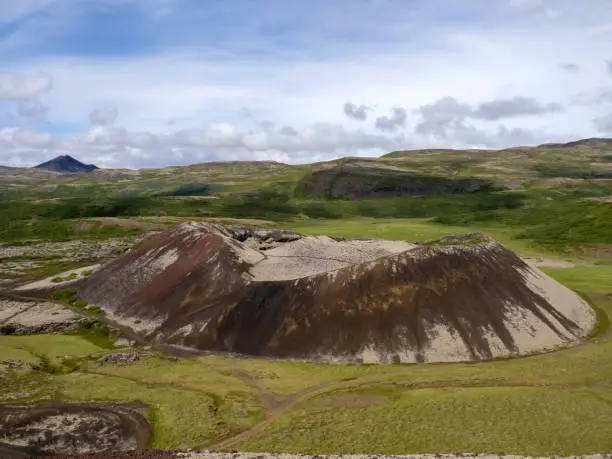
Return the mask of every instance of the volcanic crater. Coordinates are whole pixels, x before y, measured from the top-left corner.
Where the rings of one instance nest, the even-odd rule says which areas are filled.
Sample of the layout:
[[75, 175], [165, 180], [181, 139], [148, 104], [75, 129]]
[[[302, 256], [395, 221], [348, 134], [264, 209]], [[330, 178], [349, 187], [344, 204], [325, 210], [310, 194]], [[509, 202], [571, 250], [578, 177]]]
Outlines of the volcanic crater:
[[342, 239], [323, 236], [308, 236], [286, 231], [231, 227], [214, 224], [189, 222], [146, 240], [139, 246], [76, 284], [78, 295], [90, 303], [103, 307], [109, 317], [155, 342], [212, 351], [278, 358], [351, 363], [412, 363], [486, 360], [549, 350], [586, 337], [595, 325], [595, 313], [580, 297], [492, 239], [479, 234], [456, 236], [425, 244], [373, 239]]

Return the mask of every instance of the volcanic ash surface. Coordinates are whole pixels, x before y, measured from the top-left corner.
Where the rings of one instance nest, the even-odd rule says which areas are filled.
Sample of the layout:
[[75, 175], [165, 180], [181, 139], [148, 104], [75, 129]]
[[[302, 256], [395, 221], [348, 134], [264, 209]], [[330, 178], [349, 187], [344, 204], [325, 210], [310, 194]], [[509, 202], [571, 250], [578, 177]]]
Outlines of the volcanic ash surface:
[[78, 294], [92, 304], [101, 305], [110, 316], [156, 342], [192, 347], [203, 350], [271, 357], [333, 362], [362, 362], [381, 363], [474, 361], [550, 350], [585, 337], [594, 328], [595, 316], [590, 306], [575, 294], [496, 242], [480, 235], [448, 237], [435, 244], [414, 244], [409, 242], [303, 236], [293, 232], [238, 228], [202, 223], [188, 223], [148, 239], [145, 243], [78, 283]]

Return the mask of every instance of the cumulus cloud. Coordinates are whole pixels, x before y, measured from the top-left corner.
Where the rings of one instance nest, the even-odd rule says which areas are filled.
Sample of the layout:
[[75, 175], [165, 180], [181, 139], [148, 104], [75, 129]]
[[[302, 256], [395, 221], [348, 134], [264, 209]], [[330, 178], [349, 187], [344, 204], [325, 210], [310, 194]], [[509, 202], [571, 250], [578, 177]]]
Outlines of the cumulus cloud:
[[441, 137], [447, 137], [447, 129], [453, 125], [463, 122], [473, 109], [468, 104], [462, 103], [452, 97], [447, 96], [440, 99], [433, 103], [424, 105], [415, 110], [420, 116], [421, 120], [416, 126], [415, 130], [419, 134], [423, 135]]
[[357, 105], [351, 102], [346, 102], [344, 105], [344, 114], [348, 117], [352, 119], [363, 121], [367, 119], [369, 107], [365, 105], [361, 105], [357, 106]]
[[561, 69], [569, 73], [575, 74], [580, 72], [580, 66], [577, 64], [569, 62], [563, 62], [558, 64]]
[[470, 114], [472, 118], [494, 121], [506, 118], [529, 115], [542, 115], [552, 113], [556, 113], [564, 111], [564, 107], [557, 103], [550, 103], [542, 104], [533, 98], [521, 97], [515, 97], [510, 99], [500, 99], [482, 103], [477, 106]]
[[326, 123], [314, 123], [299, 129], [286, 125], [279, 128], [270, 125], [247, 131], [227, 123], [214, 123], [201, 128], [181, 130], [166, 134], [130, 131], [123, 128], [110, 126], [93, 126], [88, 132], [66, 139], [58, 139], [49, 134], [15, 128], [9, 130], [5, 129], [0, 141], [4, 140], [5, 145], [0, 144], [0, 150], [40, 149], [40, 156], [35, 162], [49, 156], [67, 153], [107, 167], [140, 167], [167, 166], [178, 160], [182, 163], [191, 163], [215, 160], [250, 160], [273, 159], [290, 163], [299, 163], [330, 159], [334, 157], [365, 153], [380, 154], [402, 146], [399, 140], [359, 130], [352, 130], [338, 124]]
[[11, 140], [15, 146], [28, 148], [43, 149], [51, 148], [57, 145], [56, 139], [50, 133], [43, 133], [21, 128], [19, 128], [13, 131]]
[[24, 101], [33, 99], [50, 90], [52, 86], [52, 81], [49, 75], [26, 75], [0, 74], [0, 101]]
[[415, 110], [420, 119], [416, 126], [415, 131], [419, 134], [441, 138], [449, 138], [452, 133], [465, 132], [465, 122], [469, 119], [490, 122], [513, 117], [541, 115], [564, 112], [563, 106], [556, 103], [541, 103], [532, 98], [516, 97], [509, 99], [498, 99], [473, 105], [460, 102], [452, 97], [448, 96], [440, 99], [433, 103], [424, 105]]
[[246, 151], [262, 151], [275, 150], [282, 151], [290, 155], [302, 152], [317, 152], [329, 155], [356, 150], [375, 148], [383, 149], [393, 144], [393, 140], [381, 135], [371, 134], [361, 130], [350, 130], [339, 124], [321, 123], [315, 123], [298, 130], [288, 126], [277, 129], [270, 128], [247, 132], [241, 132], [235, 126], [224, 124], [214, 124], [201, 129], [184, 130], [176, 133], [166, 140], [177, 146], [185, 146], [215, 148], [240, 148]]
[[609, 74], [612, 75], [612, 59], [606, 61], [606, 67]]
[[452, 134], [452, 138], [465, 144], [475, 147], [488, 149], [493, 148], [505, 148], [519, 146], [530, 145], [541, 142], [541, 135], [533, 131], [522, 128], [509, 128], [505, 126], [498, 126], [492, 130], [479, 129], [475, 127], [459, 124]]
[[[430, 146], [441, 147], [494, 149], [542, 143], [550, 139], [544, 132], [518, 127], [510, 127], [502, 125], [490, 126], [491, 122], [510, 117], [554, 112], [559, 108], [538, 103], [533, 100], [524, 98], [502, 99], [473, 105], [461, 102], [452, 97], [446, 96], [430, 104], [423, 105], [414, 111], [419, 120], [415, 127], [415, 134], [419, 136]], [[559, 139], [553, 135], [553, 140]]]
[[92, 111], [89, 116], [90, 121], [92, 125], [99, 126], [104, 126], [112, 124], [115, 122], [118, 116], [118, 112], [117, 108], [113, 107], [108, 107], [104, 108], [98, 108]]
[[404, 126], [407, 118], [407, 113], [405, 109], [401, 107], [393, 107], [391, 116], [384, 116], [376, 118], [375, 127], [380, 130], [388, 132], [392, 132], [396, 131], [400, 127]]

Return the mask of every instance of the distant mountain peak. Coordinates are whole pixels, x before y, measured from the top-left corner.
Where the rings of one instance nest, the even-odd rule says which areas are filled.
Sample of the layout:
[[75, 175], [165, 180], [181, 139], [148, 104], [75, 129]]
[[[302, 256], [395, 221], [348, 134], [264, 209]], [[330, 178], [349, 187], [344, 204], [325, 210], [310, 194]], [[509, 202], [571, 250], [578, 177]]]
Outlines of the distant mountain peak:
[[99, 168], [92, 164], [85, 164], [81, 162], [69, 155], [60, 155], [46, 162], [45, 162], [33, 167], [39, 169], [43, 169], [63, 173], [79, 173], [90, 172]]

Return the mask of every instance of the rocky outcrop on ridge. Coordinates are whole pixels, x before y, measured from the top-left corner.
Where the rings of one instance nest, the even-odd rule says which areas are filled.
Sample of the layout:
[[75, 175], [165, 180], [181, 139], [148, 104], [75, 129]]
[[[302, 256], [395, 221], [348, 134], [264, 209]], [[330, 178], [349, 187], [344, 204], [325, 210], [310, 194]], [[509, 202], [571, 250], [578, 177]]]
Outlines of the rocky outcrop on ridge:
[[0, 335], [19, 335], [39, 333], [50, 333], [75, 329], [79, 327], [79, 316], [65, 306], [53, 302], [19, 301], [7, 299], [0, 296]]
[[284, 231], [256, 230], [201, 223], [188, 223], [158, 235], [76, 284], [79, 295], [89, 303], [102, 306], [109, 317], [158, 342], [208, 350], [271, 357], [336, 362], [369, 362], [384, 363], [461, 361], [482, 360], [549, 350], [588, 335], [595, 323], [594, 311], [577, 294], [557, 283], [496, 242], [480, 235], [446, 238], [432, 245], [369, 239], [346, 240], [306, 236]]
[[351, 199], [378, 198], [385, 198], [397, 196], [422, 196], [446, 194], [465, 194], [491, 189], [493, 182], [477, 178], [451, 178], [425, 175], [407, 171], [372, 162], [365, 164], [363, 159], [356, 160], [346, 159], [342, 165], [315, 170], [297, 183], [296, 193], [309, 197]]

